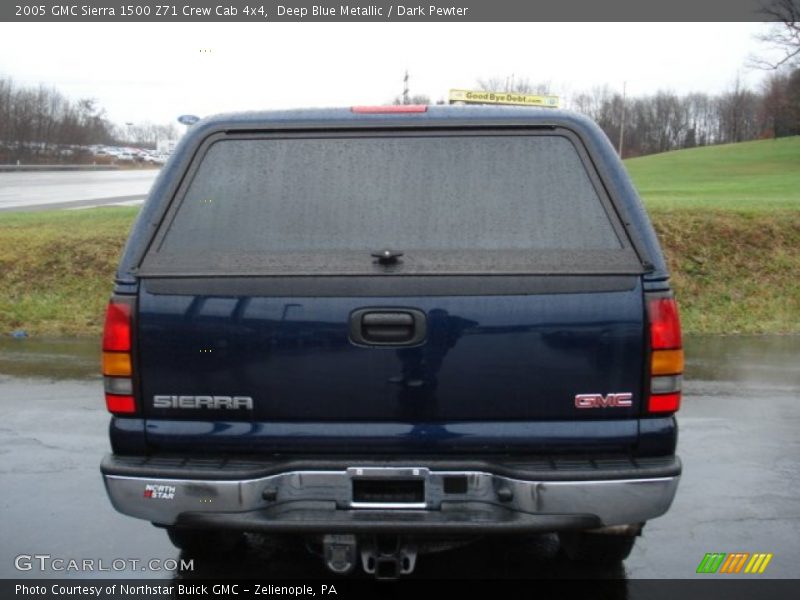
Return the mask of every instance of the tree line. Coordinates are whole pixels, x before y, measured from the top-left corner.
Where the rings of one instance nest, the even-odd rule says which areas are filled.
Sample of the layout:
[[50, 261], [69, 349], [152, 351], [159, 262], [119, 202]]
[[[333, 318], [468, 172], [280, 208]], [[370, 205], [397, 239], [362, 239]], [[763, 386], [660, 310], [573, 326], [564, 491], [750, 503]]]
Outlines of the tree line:
[[[666, 91], [639, 97], [628, 97], [605, 86], [573, 95], [565, 100], [566, 107], [584, 113], [598, 123], [615, 146], [621, 145], [623, 157], [631, 157], [699, 146], [796, 135], [800, 135], [800, 68], [784, 71], [774, 71], [767, 76], [757, 92], [743, 86], [738, 78], [727, 91], [720, 94], [693, 93], [681, 95]], [[0, 162], [34, 161], [75, 154], [75, 148], [93, 145], [131, 145], [154, 148], [158, 140], [178, 138], [176, 126], [147, 123], [116, 125], [110, 122], [102, 108], [92, 99], [71, 100], [51, 86], [19, 86], [11, 79], [0, 76]], [[478, 80], [481, 89], [531, 94], [549, 94], [550, 90], [547, 83], [531, 84], [528, 80], [511, 78]], [[411, 96], [406, 92], [392, 101], [396, 104], [431, 102], [427, 96]]]
[[[681, 95], [668, 91], [636, 97], [626, 97], [619, 91], [603, 86], [562, 98], [562, 104], [567, 108], [585, 114], [597, 122], [625, 158], [700, 146], [800, 135], [800, 67], [785, 72], [773, 71], [766, 76], [758, 92], [744, 87], [738, 77], [726, 91], [720, 94], [692, 93]], [[524, 94], [547, 95], [553, 93], [549, 83], [531, 83], [528, 79], [511, 76], [476, 80], [478, 89]], [[411, 95], [407, 92], [394, 98], [392, 104], [431, 104], [430, 97], [423, 95]]]
[[[619, 91], [613, 91], [607, 86], [598, 87], [590, 91], [578, 93], [562, 100], [565, 107], [587, 115], [599, 124], [616, 148], [621, 145], [624, 158], [706, 145], [731, 143], [758, 139], [800, 135], [800, 68], [785, 73], [773, 72], [766, 77], [759, 91], [753, 91], [743, 86], [738, 77], [727, 91], [720, 94], [692, 93], [680, 95], [669, 91], [660, 91], [654, 94], [636, 97], [626, 97]], [[531, 84], [527, 79], [493, 78], [476, 82], [481, 89], [528, 94], [551, 94], [550, 86], [546, 83]]]
[[587, 115], [597, 122], [616, 147], [621, 143], [624, 157], [644, 155], [698, 146], [739, 142], [758, 139], [800, 135], [800, 68], [787, 73], [771, 73], [757, 92], [742, 86], [738, 78], [728, 90], [720, 94], [693, 93], [681, 95], [667, 91], [660, 91], [651, 95], [629, 98], [606, 87], [598, 88], [591, 92], [577, 94], [569, 100], [569, 107]]
[[155, 125], [150, 123], [115, 125], [107, 118], [104, 110], [92, 99], [70, 99], [53, 87], [20, 85], [9, 78], [0, 76], [0, 162], [33, 161], [44, 158], [52, 159], [67, 155], [74, 156], [78, 148], [93, 145], [134, 145], [142, 147], [154, 147], [159, 139], [175, 139], [178, 133], [174, 125]]

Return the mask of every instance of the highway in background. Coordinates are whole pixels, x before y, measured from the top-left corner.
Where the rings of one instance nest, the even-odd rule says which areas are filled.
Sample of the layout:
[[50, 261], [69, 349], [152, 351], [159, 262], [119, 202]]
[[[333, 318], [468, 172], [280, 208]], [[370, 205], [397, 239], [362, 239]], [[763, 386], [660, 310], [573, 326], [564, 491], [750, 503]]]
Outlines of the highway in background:
[[60, 208], [81, 208], [110, 205], [135, 205], [143, 202], [159, 170], [155, 169], [140, 170], [86, 171], [10, 172], [0, 172], [0, 211], [17, 210], [36, 210]]

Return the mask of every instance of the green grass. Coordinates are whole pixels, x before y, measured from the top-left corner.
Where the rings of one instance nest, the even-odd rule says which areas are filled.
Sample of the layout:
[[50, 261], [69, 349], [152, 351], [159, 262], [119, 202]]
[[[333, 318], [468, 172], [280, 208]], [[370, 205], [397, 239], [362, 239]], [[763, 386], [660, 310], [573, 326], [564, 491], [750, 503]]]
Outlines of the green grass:
[[759, 213], [702, 209], [698, 210], [655, 212], [652, 217], [671, 272], [673, 288], [678, 298], [684, 331], [688, 333], [732, 334], [737, 333], [800, 333], [800, 210], [763, 211]]
[[625, 164], [650, 213], [668, 262], [681, 309], [684, 330], [690, 333], [800, 333], [800, 136], [773, 140], [764, 140], [683, 150], [626, 160]]
[[[800, 137], [795, 137], [679, 151], [629, 160], [626, 164], [648, 207], [668, 261], [687, 333], [800, 333]], [[111, 207], [76, 211], [60, 210], [26, 213], [3, 213], [0, 217], [0, 335], [19, 328], [33, 335], [99, 335], [119, 255], [138, 209]]]
[[3, 213], [0, 219], [0, 334], [20, 328], [33, 335], [96, 335], [101, 331], [105, 305], [113, 285], [113, 276], [120, 253], [138, 209], [111, 207], [85, 210], [59, 210], [25, 213]]
[[625, 164], [648, 209], [656, 211], [668, 211], [694, 209], [719, 209], [749, 212], [777, 209], [800, 210], [800, 135], [772, 140], [764, 140], [683, 150], [625, 160]]

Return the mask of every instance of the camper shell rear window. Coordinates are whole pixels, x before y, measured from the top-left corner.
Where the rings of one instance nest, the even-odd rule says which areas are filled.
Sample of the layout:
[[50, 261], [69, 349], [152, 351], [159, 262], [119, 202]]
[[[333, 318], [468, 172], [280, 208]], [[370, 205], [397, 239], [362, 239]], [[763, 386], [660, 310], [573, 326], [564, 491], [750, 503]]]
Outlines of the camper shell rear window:
[[[643, 270], [593, 166], [576, 135], [565, 129], [513, 129], [506, 130], [333, 132], [329, 133], [218, 134], [208, 139], [200, 149], [161, 224], [143, 262], [141, 272], [144, 276], [444, 274], [638, 273]], [[404, 254], [396, 263], [382, 265], [370, 254], [386, 249]]]

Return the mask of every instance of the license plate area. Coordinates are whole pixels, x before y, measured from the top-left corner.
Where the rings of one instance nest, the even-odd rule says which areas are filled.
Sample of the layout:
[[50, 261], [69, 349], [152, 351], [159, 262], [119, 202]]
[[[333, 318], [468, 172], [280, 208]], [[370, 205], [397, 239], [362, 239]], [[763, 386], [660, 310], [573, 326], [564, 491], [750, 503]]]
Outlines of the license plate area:
[[425, 499], [424, 481], [420, 480], [362, 479], [353, 479], [352, 484], [352, 495], [354, 504], [363, 503], [385, 503], [394, 504], [398, 503], [415, 504], [424, 503]]
[[426, 508], [426, 497], [427, 469], [399, 469], [358, 468], [350, 470], [351, 486], [351, 508]]

